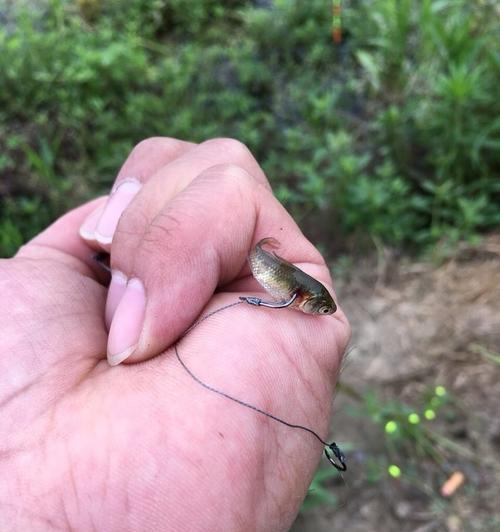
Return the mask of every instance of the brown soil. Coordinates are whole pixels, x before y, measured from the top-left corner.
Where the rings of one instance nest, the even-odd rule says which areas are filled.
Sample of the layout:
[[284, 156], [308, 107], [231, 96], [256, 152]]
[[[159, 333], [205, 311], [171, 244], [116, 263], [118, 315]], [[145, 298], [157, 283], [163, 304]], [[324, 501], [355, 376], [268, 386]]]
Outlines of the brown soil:
[[[335, 505], [318, 505], [300, 514], [293, 528], [293, 532], [360, 531], [451, 531], [500, 531], [500, 341], [500, 234], [489, 238], [479, 246], [460, 249], [454, 258], [438, 267], [429, 264], [387, 259], [371, 265], [358, 266], [337, 281], [337, 293], [354, 329], [351, 348], [345, 361], [334, 406], [333, 432], [344, 448], [348, 448], [348, 472], [323, 484], [339, 499]], [[395, 401], [419, 408], [426, 393], [432, 393], [436, 385], [445, 386], [451, 399], [433, 422], [425, 421], [422, 425], [434, 438], [435, 458], [408, 441], [407, 448], [391, 454], [381, 425], [376, 425], [368, 415], [354, 416], [352, 411], [361, 409], [361, 397], [369, 390], [375, 392], [380, 402]], [[466, 481], [451, 497], [443, 498], [439, 489], [455, 470], [463, 473]], [[387, 475], [387, 465], [396, 459], [404, 474], [397, 480]], [[373, 475], [374, 463], [378, 474]]]

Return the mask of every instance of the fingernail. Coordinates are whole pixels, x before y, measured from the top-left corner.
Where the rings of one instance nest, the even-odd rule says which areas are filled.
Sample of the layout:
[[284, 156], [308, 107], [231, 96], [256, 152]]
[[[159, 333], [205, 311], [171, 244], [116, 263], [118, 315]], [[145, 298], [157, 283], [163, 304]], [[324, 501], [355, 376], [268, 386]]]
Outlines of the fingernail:
[[127, 281], [126, 275], [117, 270], [112, 270], [111, 282], [108, 289], [105, 311], [105, 322], [108, 329], [109, 330], [117, 307], [121, 300], [126, 289]]
[[108, 347], [107, 351], [108, 361], [111, 366], [115, 366], [119, 364], [129, 357], [135, 350], [139, 340], [143, 325], [146, 303], [145, 291], [143, 285], [139, 279], [134, 278], [129, 280], [120, 301], [117, 306], [111, 324], [108, 339]]
[[89, 214], [80, 227], [79, 232], [81, 237], [87, 240], [95, 240], [95, 230], [98, 222], [104, 210], [106, 202], [104, 202]]
[[140, 182], [133, 177], [119, 183], [117, 187], [112, 193], [97, 224], [95, 231], [95, 237], [98, 242], [102, 244], [110, 244], [122, 213], [132, 200], [142, 186]]

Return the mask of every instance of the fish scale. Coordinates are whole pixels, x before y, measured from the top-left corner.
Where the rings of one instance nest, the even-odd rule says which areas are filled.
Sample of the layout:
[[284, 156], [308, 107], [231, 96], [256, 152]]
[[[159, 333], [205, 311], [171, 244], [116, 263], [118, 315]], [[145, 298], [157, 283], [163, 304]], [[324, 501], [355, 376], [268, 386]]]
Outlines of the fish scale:
[[276, 239], [268, 237], [258, 242], [249, 256], [249, 263], [254, 277], [265, 290], [274, 298], [279, 301], [288, 301], [295, 295], [295, 299], [289, 306], [310, 314], [332, 314], [336, 309], [336, 305], [328, 291], [321, 283], [275, 253], [270, 253], [262, 248], [263, 244], [277, 249], [280, 244]]
[[285, 300], [290, 298], [297, 288], [294, 283], [289, 286], [281, 286], [277, 281], [282, 273], [280, 266], [276, 263], [276, 259], [272, 256], [267, 260], [256, 253], [252, 253], [249, 259], [252, 272], [255, 278], [266, 291], [275, 298]]

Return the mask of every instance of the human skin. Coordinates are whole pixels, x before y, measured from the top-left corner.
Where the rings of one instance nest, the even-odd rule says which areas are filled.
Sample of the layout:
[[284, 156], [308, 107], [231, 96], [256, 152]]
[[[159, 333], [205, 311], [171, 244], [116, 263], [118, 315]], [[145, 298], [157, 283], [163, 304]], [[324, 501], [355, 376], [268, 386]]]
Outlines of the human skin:
[[[324, 449], [309, 433], [289, 428], [202, 388], [180, 367], [172, 345], [197, 318], [244, 295], [258, 295], [262, 291], [251, 275], [246, 260], [249, 251], [262, 237], [273, 236], [282, 243], [279, 254], [322, 282], [333, 294], [329, 272], [321, 256], [274, 197], [260, 167], [245, 146], [231, 139], [215, 139], [197, 145], [166, 138], [151, 138], [137, 145], [119, 172], [111, 199], [103, 196], [68, 213], [18, 251], [16, 257], [0, 261], [0, 315], [2, 347], [0, 366], [0, 530], [269, 531], [287, 530], [293, 522]], [[203, 381], [293, 423], [307, 425], [327, 439], [333, 388], [351, 329], [340, 307], [333, 316], [313, 316], [289, 309], [273, 310], [242, 304], [211, 317], [181, 339], [177, 347], [184, 361]], [[110, 252], [114, 281], [108, 297], [108, 278], [91, 259], [92, 252], [101, 249]], [[130, 183], [129, 194], [116, 195], [122, 182]]]

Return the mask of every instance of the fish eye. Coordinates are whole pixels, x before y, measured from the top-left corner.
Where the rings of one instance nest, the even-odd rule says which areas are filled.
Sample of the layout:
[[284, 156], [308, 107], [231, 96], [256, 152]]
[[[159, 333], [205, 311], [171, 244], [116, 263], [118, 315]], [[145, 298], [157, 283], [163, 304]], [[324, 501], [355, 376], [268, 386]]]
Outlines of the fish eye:
[[320, 308], [319, 311], [322, 314], [328, 314], [330, 311], [329, 307], [325, 306], [324, 306]]

